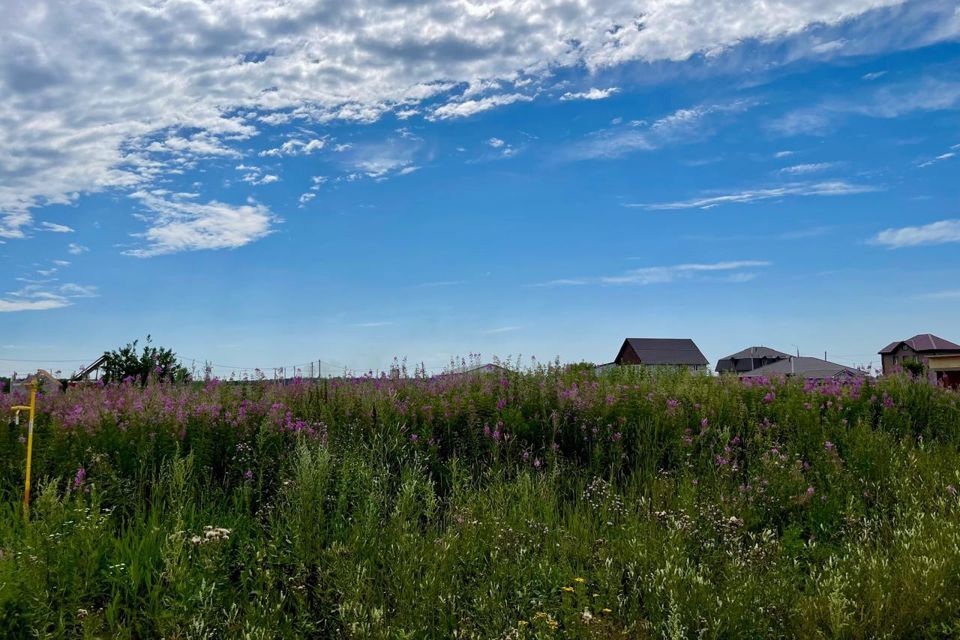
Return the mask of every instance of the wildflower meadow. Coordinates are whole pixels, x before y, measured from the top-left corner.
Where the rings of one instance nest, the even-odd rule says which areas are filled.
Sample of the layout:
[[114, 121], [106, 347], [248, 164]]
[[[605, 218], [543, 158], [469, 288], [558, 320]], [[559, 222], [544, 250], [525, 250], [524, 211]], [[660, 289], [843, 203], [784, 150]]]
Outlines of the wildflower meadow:
[[[960, 394], [903, 376], [842, 382], [697, 376], [684, 373], [625, 371], [599, 375], [589, 368], [547, 365], [516, 372], [441, 376], [407, 375], [273, 382], [261, 380], [139, 384], [130, 380], [41, 395], [34, 443], [33, 498], [27, 522], [21, 511], [25, 450], [23, 426], [0, 420], [0, 638], [811, 638], [956, 637], [960, 625]], [[0, 394], [3, 413], [24, 398]]]

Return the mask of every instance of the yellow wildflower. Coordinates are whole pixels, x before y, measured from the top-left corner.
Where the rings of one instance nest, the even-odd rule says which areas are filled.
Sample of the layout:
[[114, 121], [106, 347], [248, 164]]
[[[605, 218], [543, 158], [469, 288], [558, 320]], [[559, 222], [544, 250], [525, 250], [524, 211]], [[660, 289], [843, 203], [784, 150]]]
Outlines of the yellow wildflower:
[[570, 586], [564, 586], [563, 588], [562, 586], [562, 591], [567, 592], [573, 592], [574, 590], [574, 588]]
[[604, 608], [600, 611], [605, 614], [609, 614], [612, 613], [612, 610], [608, 608]]
[[585, 578], [581, 577], [578, 577], [574, 578], [574, 581], [580, 584], [582, 584], [586, 582]]

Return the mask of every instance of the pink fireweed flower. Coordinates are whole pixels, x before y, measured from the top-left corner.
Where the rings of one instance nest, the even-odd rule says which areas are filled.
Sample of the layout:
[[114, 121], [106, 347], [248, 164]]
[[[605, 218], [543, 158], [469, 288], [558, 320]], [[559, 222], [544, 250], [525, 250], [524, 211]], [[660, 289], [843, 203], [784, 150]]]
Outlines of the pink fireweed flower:
[[666, 404], [667, 404], [668, 409], [676, 409], [679, 404], [679, 401], [674, 399], [668, 399]]
[[87, 474], [85, 468], [81, 467], [76, 472], [73, 485], [74, 489], [79, 489], [83, 484], [85, 480]]
[[834, 444], [830, 441], [826, 441], [824, 444], [824, 448], [828, 451], [829, 451], [833, 450], [834, 446]]
[[771, 391], [766, 393], [763, 399], [763, 402], [768, 404], [774, 401], [777, 395], [773, 392]]

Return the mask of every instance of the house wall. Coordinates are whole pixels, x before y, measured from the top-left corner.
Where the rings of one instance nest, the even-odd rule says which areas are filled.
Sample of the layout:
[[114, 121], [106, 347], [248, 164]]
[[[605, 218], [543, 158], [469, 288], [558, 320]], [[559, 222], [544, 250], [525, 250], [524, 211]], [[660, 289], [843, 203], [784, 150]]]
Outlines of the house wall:
[[898, 348], [891, 353], [882, 355], [882, 365], [883, 373], [887, 375], [895, 373], [898, 368], [902, 368], [903, 361], [914, 361], [918, 360], [918, 355], [915, 351], [905, 344], [901, 344]]

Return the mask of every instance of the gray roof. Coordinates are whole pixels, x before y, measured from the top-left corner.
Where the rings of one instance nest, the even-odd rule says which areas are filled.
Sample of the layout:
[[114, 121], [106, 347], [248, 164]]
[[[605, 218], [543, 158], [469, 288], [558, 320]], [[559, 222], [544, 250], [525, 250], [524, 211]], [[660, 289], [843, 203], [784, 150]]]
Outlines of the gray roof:
[[863, 376], [864, 372], [851, 367], [812, 357], [799, 357], [789, 356], [788, 358], [760, 367], [751, 371], [742, 373], [739, 377], [746, 377], [780, 375], [793, 375], [810, 378], [830, 378], [842, 375]]
[[750, 358], [786, 358], [791, 355], [765, 346], [750, 347], [721, 359], [722, 360], [736, 360]]
[[708, 361], [693, 341], [688, 338], [678, 339], [656, 338], [627, 338], [624, 344], [630, 346], [638, 356], [642, 364], [649, 365], [707, 365]]
[[960, 352], [960, 346], [937, 336], [929, 334], [919, 334], [906, 340], [893, 342], [879, 352], [881, 354], [893, 353], [900, 345], [906, 343], [914, 352], [946, 351], [950, 352], [955, 351]]

